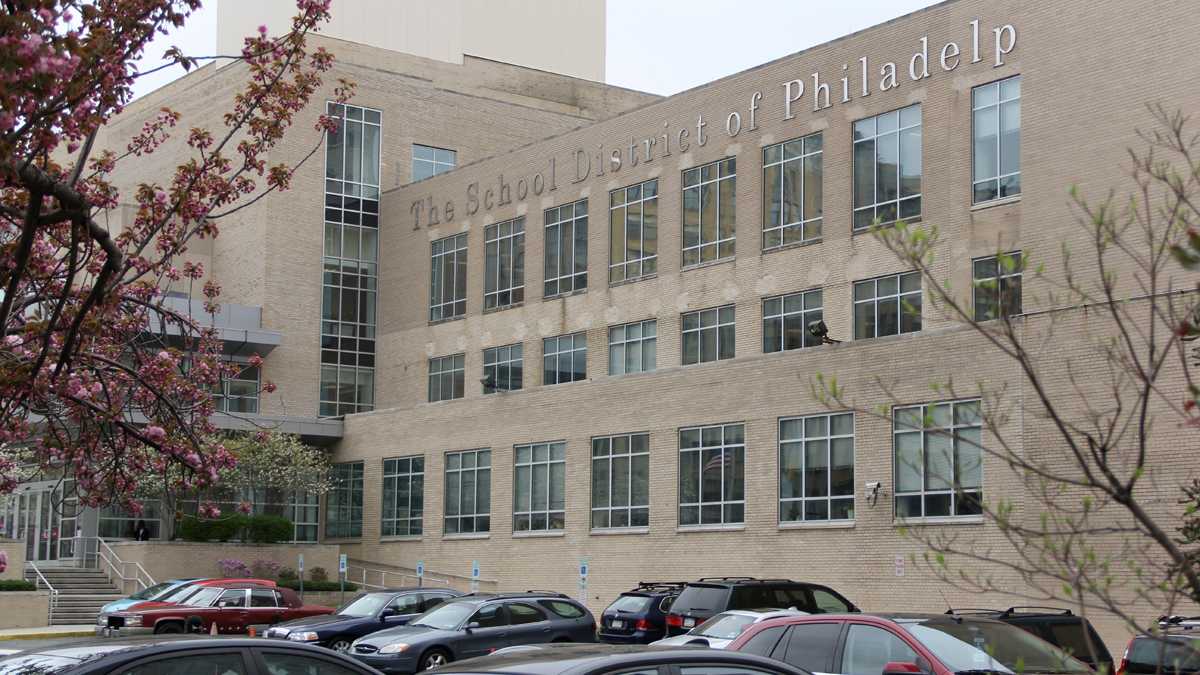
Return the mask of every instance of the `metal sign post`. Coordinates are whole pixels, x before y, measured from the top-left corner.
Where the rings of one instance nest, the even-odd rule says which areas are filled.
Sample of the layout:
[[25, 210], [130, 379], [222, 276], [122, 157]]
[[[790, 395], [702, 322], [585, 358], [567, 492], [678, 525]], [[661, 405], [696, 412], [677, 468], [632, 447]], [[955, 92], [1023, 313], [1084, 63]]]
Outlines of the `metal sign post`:
[[588, 556], [580, 559], [579, 570], [579, 583], [580, 595], [579, 599], [581, 603], [586, 603], [588, 599], [587, 594], [588, 577], [590, 570], [590, 565]]
[[418, 582], [418, 587], [423, 586], [423, 580], [425, 569], [424, 562], [423, 560], [419, 560], [416, 565], [416, 574]]
[[301, 552], [298, 556], [298, 565], [299, 587], [299, 592], [302, 602], [304, 598], [304, 556]]
[[479, 589], [480, 569], [478, 560], [472, 560], [471, 577], [471, 583], [470, 587], [471, 593], [477, 593]]
[[340, 594], [340, 605], [345, 606], [345, 582], [347, 570], [347, 554], [344, 553], [339, 555], [339, 572]]

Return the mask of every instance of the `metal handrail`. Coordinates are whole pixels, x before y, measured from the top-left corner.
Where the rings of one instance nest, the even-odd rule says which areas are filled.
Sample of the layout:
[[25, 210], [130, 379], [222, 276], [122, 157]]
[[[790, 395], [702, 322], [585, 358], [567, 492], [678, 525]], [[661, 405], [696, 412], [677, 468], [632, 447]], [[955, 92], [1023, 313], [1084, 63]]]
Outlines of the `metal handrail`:
[[[431, 584], [436, 586], [451, 587], [450, 579], [433, 577], [427, 574], [423, 577], [419, 577], [415, 574], [406, 573], [367, 567], [359, 565], [348, 565], [348, 572], [350, 567], [354, 567], [361, 571], [361, 579], [354, 581], [364, 588], [377, 590], [392, 587], [409, 585], [406, 580], [412, 580], [412, 585], [422, 586]], [[368, 574], [378, 574], [379, 584], [368, 581]], [[388, 576], [399, 577], [399, 584], [388, 584]], [[348, 573], [347, 578], [351, 577]]]
[[43, 584], [50, 594], [50, 600], [48, 614], [47, 625], [52, 625], [54, 612], [57, 606], [59, 593], [42, 573], [34, 561], [27, 561], [26, 563], [34, 572], [36, 576], [35, 584], [35, 588], [40, 588]]
[[[115, 584], [119, 581], [120, 591], [129, 592], [130, 583], [133, 582], [133, 593], [138, 592], [156, 583], [154, 579], [138, 561], [123, 561], [106, 541], [99, 537], [81, 537], [76, 537], [76, 547], [82, 546], [84, 565], [89, 568], [94, 558], [96, 568], [104, 571], [109, 580]], [[134, 565], [132, 574], [126, 573], [129, 565]], [[95, 548], [94, 553], [91, 545], [94, 540]]]

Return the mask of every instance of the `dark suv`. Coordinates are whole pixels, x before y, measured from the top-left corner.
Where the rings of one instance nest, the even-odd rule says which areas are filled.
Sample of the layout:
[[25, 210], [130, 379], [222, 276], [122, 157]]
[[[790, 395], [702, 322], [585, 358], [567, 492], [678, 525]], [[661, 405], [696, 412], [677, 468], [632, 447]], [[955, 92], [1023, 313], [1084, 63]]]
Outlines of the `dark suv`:
[[1095, 670], [1112, 674], [1114, 665], [1112, 657], [1101, 638], [1087, 619], [1074, 614], [1068, 609], [1041, 607], [1011, 607], [1004, 610], [982, 609], [967, 609], [949, 610], [946, 614], [981, 616], [996, 619], [1023, 629], [1030, 633], [1047, 641], [1086, 663]]
[[673, 602], [686, 585], [685, 582], [640, 582], [636, 588], [623, 593], [603, 611], [600, 622], [599, 640], [603, 642], [622, 644], [646, 644], [666, 637], [666, 619]]
[[589, 611], [581, 604], [561, 593], [529, 591], [521, 593], [471, 594], [451, 599], [411, 620], [408, 625], [379, 631], [356, 640], [348, 653], [362, 662], [386, 673], [412, 673], [442, 666], [450, 662], [489, 654], [504, 647], [556, 642], [595, 642], [596, 623]]
[[1200, 617], [1182, 617], [1174, 616], [1160, 618], [1158, 634], [1154, 636], [1138, 635], [1132, 638], [1127, 647], [1117, 672], [1118, 675], [1200, 675]]
[[834, 590], [822, 585], [785, 579], [758, 579], [751, 577], [707, 577], [694, 582], [688, 583], [672, 605], [666, 622], [669, 636], [681, 635], [718, 613], [733, 609], [777, 608], [782, 609], [792, 608], [812, 614], [825, 613], [851, 613], [860, 611], [855, 605]]

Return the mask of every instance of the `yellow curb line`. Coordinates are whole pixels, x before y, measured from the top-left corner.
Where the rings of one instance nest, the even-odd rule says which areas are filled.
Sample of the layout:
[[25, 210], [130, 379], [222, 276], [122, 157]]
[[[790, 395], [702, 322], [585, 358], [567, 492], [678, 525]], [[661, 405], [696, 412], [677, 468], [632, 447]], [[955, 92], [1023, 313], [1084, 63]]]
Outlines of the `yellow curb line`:
[[13, 635], [5, 635], [0, 632], [0, 640], [48, 639], [52, 639], [58, 637], [83, 637], [94, 636], [94, 631], [74, 631], [70, 632], [25, 633]]

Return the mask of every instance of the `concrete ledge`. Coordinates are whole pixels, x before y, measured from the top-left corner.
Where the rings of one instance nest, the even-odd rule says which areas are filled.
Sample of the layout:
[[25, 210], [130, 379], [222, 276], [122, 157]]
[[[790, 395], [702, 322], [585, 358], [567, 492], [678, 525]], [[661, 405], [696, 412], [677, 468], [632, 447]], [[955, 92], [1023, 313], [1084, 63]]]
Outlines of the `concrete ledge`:
[[94, 625], [69, 625], [67, 626], [43, 626], [27, 628], [17, 628], [0, 630], [0, 640], [49, 639], [76, 637], [94, 637]]
[[48, 619], [50, 599], [49, 593], [45, 591], [7, 591], [0, 593], [0, 605], [5, 609], [0, 614], [0, 629], [27, 629], [45, 626]]

